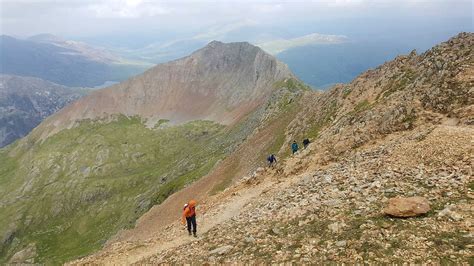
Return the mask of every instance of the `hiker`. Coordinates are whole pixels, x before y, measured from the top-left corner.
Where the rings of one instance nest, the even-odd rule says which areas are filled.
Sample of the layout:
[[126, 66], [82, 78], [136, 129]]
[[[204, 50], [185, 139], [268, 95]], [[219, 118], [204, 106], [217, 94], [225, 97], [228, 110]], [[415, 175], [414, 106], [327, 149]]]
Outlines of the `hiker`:
[[308, 148], [307, 147], [310, 143], [309, 139], [307, 138], [303, 140], [304, 149]]
[[190, 236], [192, 231], [194, 237], [197, 237], [197, 233], [196, 214], [196, 209], [195, 211], [196, 205], [196, 201], [194, 200], [190, 200], [189, 203], [184, 206], [182, 218], [182, 222], [183, 226], [186, 222], [187, 226], [187, 229]]
[[298, 150], [299, 147], [298, 146], [297, 142], [295, 141], [294, 140], [291, 146], [292, 152], [294, 155]]
[[269, 167], [273, 167], [277, 162], [276, 156], [273, 154], [271, 154], [267, 159], [267, 160], [269, 163]]

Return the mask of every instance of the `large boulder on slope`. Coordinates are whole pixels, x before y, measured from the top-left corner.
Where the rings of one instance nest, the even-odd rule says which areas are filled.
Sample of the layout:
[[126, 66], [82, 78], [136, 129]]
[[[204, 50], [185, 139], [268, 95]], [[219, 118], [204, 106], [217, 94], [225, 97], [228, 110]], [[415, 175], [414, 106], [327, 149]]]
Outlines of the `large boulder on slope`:
[[427, 199], [423, 197], [415, 196], [417, 197], [399, 197], [391, 198], [388, 203], [388, 206], [384, 209], [384, 213], [391, 216], [396, 217], [412, 217], [422, 215], [427, 213], [431, 209], [429, 203]]

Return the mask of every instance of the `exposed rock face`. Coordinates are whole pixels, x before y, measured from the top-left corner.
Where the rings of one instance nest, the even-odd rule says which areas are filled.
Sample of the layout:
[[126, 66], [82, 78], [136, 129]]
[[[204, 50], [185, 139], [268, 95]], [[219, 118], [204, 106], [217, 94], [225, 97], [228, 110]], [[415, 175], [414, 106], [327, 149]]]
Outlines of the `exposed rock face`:
[[35, 244], [30, 244], [24, 249], [14, 254], [10, 260], [9, 263], [15, 263], [13, 264], [20, 263], [30, 263], [30, 264], [35, 262], [35, 258], [37, 254], [37, 249]]
[[384, 213], [396, 217], [413, 217], [425, 214], [431, 209], [428, 200], [423, 197], [407, 197], [409, 198], [401, 197], [397, 197], [389, 200], [388, 205], [384, 210]]
[[120, 84], [95, 92], [75, 103], [56, 115], [48, 124], [56, 127], [55, 131], [72, 125], [79, 120], [88, 119], [105, 118], [112, 114], [124, 114], [128, 116], [138, 115], [151, 120], [167, 119], [174, 123], [178, 123], [194, 120], [210, 120], [224, 124], [232, 124], [263, 103], [266, 98], [270, 96], [276, 82], [293, 76], [286, 66], [259, 48], [246, 43], [232, 43], [226, 44], [215, 41], [187, 57], [157, 66], [140, 75]]
[[6, 75], [0, 75], [0, 148], [26, 135], [45, 118], [54, 113], [69, 103], [83, 96], [84, 92], [35, 78]]

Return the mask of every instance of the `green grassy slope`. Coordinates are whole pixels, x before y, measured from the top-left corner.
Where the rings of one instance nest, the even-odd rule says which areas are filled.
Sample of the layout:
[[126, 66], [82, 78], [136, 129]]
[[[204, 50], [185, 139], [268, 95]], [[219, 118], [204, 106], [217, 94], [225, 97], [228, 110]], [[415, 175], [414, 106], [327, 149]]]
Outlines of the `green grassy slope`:
[[48, 139], [43, 143], [28, 150], [17, 152], [15, 157], [9, 157], [8, 153], [12, 146], [0, 152], [0, 226], [2, 235], [6, 235], [6, 231], [14, 231], [14, 237], [3, 246], [1, 255], [4, 259], [9, 256], [22, 245], [33, 242], [37, 244], [40, 262], [51, 263], [63, 262], [78, 255], [85, 254], [97, 248], [118, 229], [133, 225], [135, 220], [153, 204], [157, 203], [176, 190], [206, 173], [224, 156], [226, 141], [231, 139], [224, 136], [224, 127], [209, 121], [197, 121], [174, 127], [166, 127], [153, 130], [146, 128], [138, 118], [119, 117], [116, 121], [106, 124], [88, 121], [73, 129], [65, 130]]

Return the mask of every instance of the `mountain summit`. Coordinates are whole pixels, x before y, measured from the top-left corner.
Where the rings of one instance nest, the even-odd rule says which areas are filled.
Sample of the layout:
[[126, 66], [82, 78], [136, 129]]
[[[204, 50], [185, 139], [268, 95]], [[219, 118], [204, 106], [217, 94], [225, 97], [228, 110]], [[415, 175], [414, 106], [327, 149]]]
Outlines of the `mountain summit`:
[[55, 125], [64, 128], [79, 120], [105, 118], [110, 115], [117, 114], [123, 114], [129, 116], [138, 115], [151, 121], [166, 119], [174, 123], [178, 123], [195, 120], [209, 120], [224, 124], [231, 124], [237, 121], [261, 104], [272, 92], [275, 82], [294, 77], [287, 66], [257, 47], [245, 42], [233, 43], [225, 43], [214, 41], [185, 58], [158, 65], [142, 74], [117, 85], [93, 93], [70, 106], [53, 118]]

